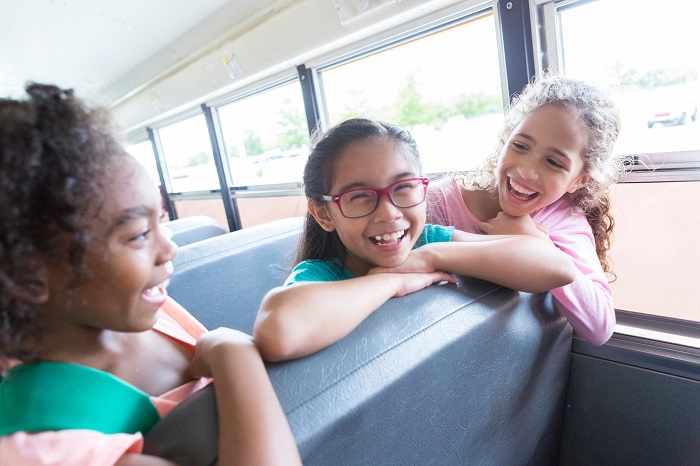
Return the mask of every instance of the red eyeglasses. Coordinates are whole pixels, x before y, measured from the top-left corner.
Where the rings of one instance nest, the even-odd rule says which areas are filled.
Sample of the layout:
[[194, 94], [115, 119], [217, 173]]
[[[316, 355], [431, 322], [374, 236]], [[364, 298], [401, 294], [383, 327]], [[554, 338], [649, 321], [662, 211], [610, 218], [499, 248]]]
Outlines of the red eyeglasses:
[[400, 208], [412, 207], [424, 202], [429, 181], [429, 178], [411, 178], [398, 181], [382, 189], [363, 188], [350, 190], [336, 195], [325, 195], [320, 197], [322, 201], [331, 201], [338, 205], [342, 215], [347, 218], [359, 218], [370, 214], [375, 211], [380, 197], [386, 195], [393, 205]]

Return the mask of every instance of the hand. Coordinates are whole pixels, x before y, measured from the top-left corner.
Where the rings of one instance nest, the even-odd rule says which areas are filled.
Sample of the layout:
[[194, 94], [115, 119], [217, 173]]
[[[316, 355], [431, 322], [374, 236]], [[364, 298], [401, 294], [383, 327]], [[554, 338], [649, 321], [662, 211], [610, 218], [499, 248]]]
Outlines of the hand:
[[480, 230], [487, 235], [528, 235], [538, 237], [550, 241], [547, 229], [543, 226], [535, 223], [532, 219], [530, 215], [525, 215], [517, 217], [508, 214], [504, 212], [499, 212], [497, 216], [485, 222], [481, 222], [479, 225]]
[[243, 354], [247, 352], [251, 355], [255, 355], [260, 356], [251, 336], [239, 331], [223, 327], [202, 334], [196, 343], [194, 356], [190, 363], [189, 371], [194, 378], [207, 377], [214, 377], [212, 366], [232, 352]]
[[400, 273], [392, 274], [398, 281], [397, 291], [393, 297], [397, 297], [404, 296], [423, 289], [435, 283], [446, 281], [453, 284], [457, 281], [455, 277], [445, 272], [432, 272], [430, 273]]
[[385, 267], [376, 267], [369, 270], [368, 275], [379, 273], [428, 273], [436, 271], [432, 263], [432, 260], [430, 254], [430, 245], [426, 245], [420, 248], [412, 250], [405, 261], [398, 266], [389, 268]]

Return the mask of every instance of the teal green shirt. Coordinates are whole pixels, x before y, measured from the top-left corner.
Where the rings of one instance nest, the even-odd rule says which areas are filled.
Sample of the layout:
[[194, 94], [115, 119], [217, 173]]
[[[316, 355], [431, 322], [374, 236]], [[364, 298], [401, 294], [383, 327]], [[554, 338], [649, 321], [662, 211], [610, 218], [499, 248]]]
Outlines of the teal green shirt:
[[[344, 266], [339, 258], [333, 258], [325, 260], [312, 260], [304, 261], [295, 266], [288, 278], [285, 280], [284, 285], [287, 285], [299, 282], [326, 281], [336, 281], [355, 278], [353, 274]], [[455, 228], [452, 226], [447, 226], [426, 224], [420, 236], [413, 247], [415, 249], [429, 243], [444, 242], [450, 242]]]

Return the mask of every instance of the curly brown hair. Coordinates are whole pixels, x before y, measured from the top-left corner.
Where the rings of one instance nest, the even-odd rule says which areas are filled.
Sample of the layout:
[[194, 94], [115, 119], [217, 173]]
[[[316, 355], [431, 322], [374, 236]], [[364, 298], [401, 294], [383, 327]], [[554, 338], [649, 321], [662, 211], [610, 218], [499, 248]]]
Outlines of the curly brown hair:
[[567, 195], [575, 205], [582, 209], [592, 229], [598, 257], [604, 271], [614, 280], [614, 275], [611, 261], [607, 254], [611, 245], [611, 235], [615, 224], [611, 209], [611, 186], [618, 181], [624, 170], [624, 157], [613, 156], [613, 149], [621, 128], [621, 122], [618, 108], [610, 96], [600, 88], [591, 83], [571, 78], [555, 73], [550, 73], [527, 85], [520, 94], [515, 97], [505, 116], [504, 125], [500, 133], [496, 151], [488, 156], [480, 169], [466, 174], [462, 179], [462, 185], [466, 189], [494, 190], [497, 165], [502, 150], [512, 132], [526, 114], [545, 105], [555, 105], [574, 110], [585, 126], [588, 134], [588, 144], [584, 157], [584, 172], [590, 176], [590, 181], [586, 185], [575, 192]]
[[[49, 259], [66, 257], [74, 271], [73, 286], [83, 281], [89, 273], [82, 264], [83, 255], [91, 238], [89, 208], [102, 205], [103, 195], [100, 181], [110, 160], [124, 152], [105, 109], [90, 109], [74, 96], [74, 92], [49, 85], [31, 83], [26, 88], [28, 97], [22, 100], [0, 99], [0, 206], [0, 287], [0, 361], [5, 362], [9, 359], [31, 360], [34, 356], [26, 344], [40, 325], [39, 306], [31, 296], [40, 272]], [[68, 239], [68, 250], [59, 245], [59, 236]]]

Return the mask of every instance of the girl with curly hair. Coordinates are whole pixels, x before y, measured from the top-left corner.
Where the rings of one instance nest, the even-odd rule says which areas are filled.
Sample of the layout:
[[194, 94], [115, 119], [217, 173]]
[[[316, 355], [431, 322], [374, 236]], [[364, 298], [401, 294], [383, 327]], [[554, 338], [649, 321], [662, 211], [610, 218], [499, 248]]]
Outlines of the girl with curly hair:
[[574, 282], [551, 290], [557, 304], [574, 329], [589, 342], [600, 346], [611, 337], [615, 321], [612, 294], [606, 275], [614, 276], [608, 254], [614, 222], [611, 212], [610, 186], [617, 181], [623, 170], [623, 161], [612, 153], [621, 127], [619, 111], [609, 96], [595, 85], [556, 74], [549, 74], [530, 84], [517, 96], [506, 114], [497, 149], [478, 170], [432, 184], [429, 193], [429, 221], [475, 233], [490, 234], [526, 234], [545, 237], [571, 257], [578, 270]]
[[104, 111], [88, 108], [69, 91], [49, 85], [30, 84], [26, 100], [0, 99], [0, 351], [3, 375], [0, 385], [0, 464], [121, 465], [172, 465], [167, 459], [142, 454], [143, 434], [182, 400], [215, 379], [220, 435], [219, 462], [230, 465], [234, 460], [244, 464], [301, 464], [295, 443], [257, 348], [249, 336], [227, 328], [209, 332], [166, 294], [177, 249], [161, 222], [161, 196], [144, 169], [122, 148]]

